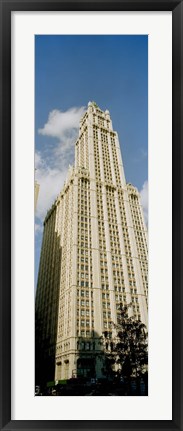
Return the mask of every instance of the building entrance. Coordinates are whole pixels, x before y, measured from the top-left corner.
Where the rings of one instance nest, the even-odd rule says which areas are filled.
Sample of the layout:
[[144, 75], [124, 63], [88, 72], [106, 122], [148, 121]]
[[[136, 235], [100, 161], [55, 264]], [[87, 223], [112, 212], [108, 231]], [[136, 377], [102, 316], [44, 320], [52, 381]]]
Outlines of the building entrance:
[[96, 374], [95, 367], [95, 359], [93, 358], [79, 358], [77, 361], [77, 376], [80, 377], [82, 376], [83, 377], [95, 378]]

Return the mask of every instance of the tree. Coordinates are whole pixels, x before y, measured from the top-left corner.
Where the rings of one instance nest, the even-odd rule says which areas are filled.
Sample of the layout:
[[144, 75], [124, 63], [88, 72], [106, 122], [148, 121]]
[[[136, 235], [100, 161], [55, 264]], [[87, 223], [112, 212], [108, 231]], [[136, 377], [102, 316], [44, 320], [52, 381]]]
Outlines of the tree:
[[103, 334], [103, 338], [105, 358], [105, 367], [107, 376], [120, 377], [129, 380], [132, 378], [139, 378], [146, 374], [147, 376], [148, 354], [147, 331], [145, 325], [140, 321], [128, 316], [128, 310], [131, 306], [131, 304], [124, 306], [120, 303], [119, 310], [118, 321], [116, 325], [113, 322], [114, 334], [113, 338], [109, 338], [109, 334], [106, 330]]

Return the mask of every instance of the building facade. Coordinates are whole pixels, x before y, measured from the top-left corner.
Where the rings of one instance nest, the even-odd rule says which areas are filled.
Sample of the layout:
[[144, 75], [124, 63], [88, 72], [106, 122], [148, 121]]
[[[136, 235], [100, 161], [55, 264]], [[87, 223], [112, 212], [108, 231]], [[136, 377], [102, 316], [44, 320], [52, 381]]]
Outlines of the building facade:
[[129, 313], [147, 325], [148, 266], [147, 245], [147, 233], [138, 191], [134, 186], [126, 183], [118, 136], [113, 129], [109, 111], [104, 112], [93, 102], [89, 102], [87, 111], [80, 122], [79, 136], [75, 146], [75, 165], [69, 168], [68, 176], [63, 188], [45, 219], [36, 298], [36, 313], [41, 329], [41, 345], [51, 363], [48, 379], [57, 381], [81, 375], [92, 377], [103, 375], [103, 366], [101, 354], [101, 335], [106, 330], [112, 338], [112, 324], [117, 322], [119, 304], [132, 304]]

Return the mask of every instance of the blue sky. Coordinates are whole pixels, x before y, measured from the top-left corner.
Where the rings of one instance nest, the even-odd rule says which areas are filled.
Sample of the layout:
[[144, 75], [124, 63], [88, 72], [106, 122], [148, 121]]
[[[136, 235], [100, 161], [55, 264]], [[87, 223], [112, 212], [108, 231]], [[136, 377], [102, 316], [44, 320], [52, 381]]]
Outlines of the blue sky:
[[109, 109], [114, 129], [118, 132], [126, 178], [127, 182], [133, 183], [141, 193], [145, 215], [147, 219], [148, 151], [148, 36], [117, 36], [97, 36], [93, 35], [83, 36], [47, 36], [41, 35], [35, 37], [35, 156], [36, 178], [40, 185], [40, 191], [37, 205], [36, 218], [35, 265], [35, 273], [36, 279], [39, 263], [39, 259], [42, 236], [42, 225], [46, 212], [49, 208], [62, 187], [69, 166], [74, 160], [74, 143], [78, 133], [79, 120], [86, 108], [89, 101], [95, 101], [103, 111]]

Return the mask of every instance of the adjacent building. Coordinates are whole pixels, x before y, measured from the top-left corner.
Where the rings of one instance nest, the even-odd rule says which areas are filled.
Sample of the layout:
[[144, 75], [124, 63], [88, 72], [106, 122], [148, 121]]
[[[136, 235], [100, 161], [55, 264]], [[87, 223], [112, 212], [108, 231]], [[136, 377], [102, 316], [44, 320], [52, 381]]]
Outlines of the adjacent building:
[[119, 304], [132, 304], [129, 313], [147, 325], [148, 270], [147, 233], [138, 191], [133, 185], [126, 183], [123, 164], [117, 132], [113, 130], [112, 123], [108, 109], [104, 112], [93, 102], [89, 102], [87, 111], [80, 122], [79, 135], [75, 145], [75, 165], [69, 168], [67, 179], [64, 186], [45, 219], [36, 298], [36, 317], [39, 327], [40, 348], [43, 353], [37, 355], [37, 360], [40, 364], [40, 368], [46, 367], [47, 380], [57, 381], [81, 375], [92, 377], [103, 375], [103, 365], [101, 353], [101, 336], [104, 331], [108, 331], [108, 338], [112, 337], [112, 323], [117, 321]]

